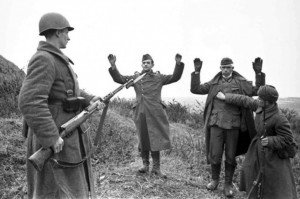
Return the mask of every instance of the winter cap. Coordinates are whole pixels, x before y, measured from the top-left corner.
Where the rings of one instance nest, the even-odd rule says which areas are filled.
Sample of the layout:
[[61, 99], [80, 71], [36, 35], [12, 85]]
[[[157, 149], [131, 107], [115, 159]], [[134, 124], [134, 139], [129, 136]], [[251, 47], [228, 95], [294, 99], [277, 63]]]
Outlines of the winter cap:
[[233, 62], [232, 59], [231, 59], [227, 57], [226, 57], [222, 59], [221, 62], [221, 66], [232, 66]]
[[278, 99], [279, 95], [275, 87], [271, 85], [264, 85], [259, 88], [258, 93], [257, 93], [260, 98], [266, 101], [272, 102], [276, 102]]

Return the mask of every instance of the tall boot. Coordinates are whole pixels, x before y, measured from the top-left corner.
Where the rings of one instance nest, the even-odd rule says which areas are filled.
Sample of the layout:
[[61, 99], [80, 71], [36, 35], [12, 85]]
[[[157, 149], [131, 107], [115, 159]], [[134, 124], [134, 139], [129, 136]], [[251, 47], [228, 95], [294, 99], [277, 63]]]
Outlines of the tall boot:
[[219, 179], [221, 167], [221, 164], [211, 164], [212, 179], [210, 183], [209, 184], [208, 183], [206, 187], [207, 189], [212, 191], [217, 189], [217, 188], [219, 184]]
[[224, 193], [226, 197], [233, 197], [234, 195], [234, 189], [232, 181], [235, 169], [235, 165], [230, 164], [226, 162], [225, 163], [225, 178]]
[[153, 162], [153, 167], [151, 173], [153, 175], [155, 175], [162, 178], [166, 178], [166, 175], [162, 174], [160, 168], [160, 152], [158, 151], [151, 151], [151, 154]]
[[149, 163], [150, 165], [149, 158], [149, 151], [141, 151], [141, 155], [143, 164], [143, 167], [138, 170], [139, 173], [149, 173]]

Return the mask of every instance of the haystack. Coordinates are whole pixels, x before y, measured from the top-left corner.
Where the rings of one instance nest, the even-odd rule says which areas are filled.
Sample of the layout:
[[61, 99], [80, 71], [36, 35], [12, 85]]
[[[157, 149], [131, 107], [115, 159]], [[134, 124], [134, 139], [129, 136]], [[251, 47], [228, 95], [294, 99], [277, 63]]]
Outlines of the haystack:
[[19, 114], [18, 105], [17, 107], [18, 94], [19, 94], [22, 83], [25, 76], [25, 72], [20, 69], [13, 63], [9, 61], [2, 56], [0, 54], [0, 117], [9, 117], [14, 114]]

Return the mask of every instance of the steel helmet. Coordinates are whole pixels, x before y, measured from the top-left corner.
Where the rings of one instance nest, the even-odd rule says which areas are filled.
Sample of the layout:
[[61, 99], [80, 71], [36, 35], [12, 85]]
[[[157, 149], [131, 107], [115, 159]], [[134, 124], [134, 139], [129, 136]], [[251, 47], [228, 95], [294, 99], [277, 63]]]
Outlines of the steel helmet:
[[70, 31], [74, 30], [74, 28], [70, 26], [69, 22], [68, 21], [65, 17], [58, 13], [47, 13], [42, 16], [39, 22], [39, 35], [44, 35], [44, 32], [51, 29], [55, 29], [58, 30], [66, 28]]

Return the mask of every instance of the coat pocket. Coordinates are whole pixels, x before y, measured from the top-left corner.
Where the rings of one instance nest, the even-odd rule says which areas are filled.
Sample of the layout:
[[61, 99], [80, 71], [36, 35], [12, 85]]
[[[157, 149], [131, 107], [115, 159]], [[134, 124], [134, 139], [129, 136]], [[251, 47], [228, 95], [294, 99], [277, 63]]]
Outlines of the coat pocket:
[[231, 90], [232, 93], [235, 94], [240, 94], [240, 89], [237, 87], [232, 87]]

